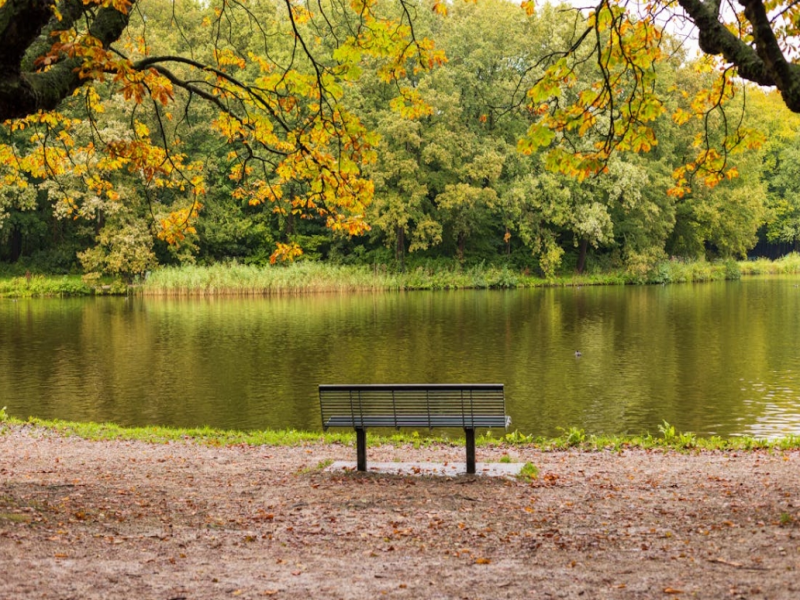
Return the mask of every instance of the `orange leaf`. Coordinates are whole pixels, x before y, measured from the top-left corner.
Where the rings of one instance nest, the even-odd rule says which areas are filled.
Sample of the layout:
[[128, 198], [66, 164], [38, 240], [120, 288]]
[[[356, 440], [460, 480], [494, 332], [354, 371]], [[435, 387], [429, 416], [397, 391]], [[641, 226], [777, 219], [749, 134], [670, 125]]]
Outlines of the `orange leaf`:
[[535, 3], [531, 0], [524, 0], [521, 4], [521, 6], [525, 11], [528, 16], [532, 16], [535, 11]]

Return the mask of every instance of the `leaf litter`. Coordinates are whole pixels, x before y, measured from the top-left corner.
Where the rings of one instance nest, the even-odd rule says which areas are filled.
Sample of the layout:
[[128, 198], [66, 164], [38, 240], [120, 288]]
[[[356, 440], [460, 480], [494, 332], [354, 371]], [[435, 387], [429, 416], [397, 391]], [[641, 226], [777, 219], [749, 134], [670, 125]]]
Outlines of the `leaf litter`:
[[[536, 466], [540, 475], [534, 480], [325, 472], [321, 467], [335, 460], [352, 460], [352, 446], [315, 444], [299, 447], [207, 447], [187, 441], [160, 445], [126, 441], [89, 441], [33, 427], [10, 426], [0, 432], [0, 561], [4, 566], [0, 598], [264, 598], [519, 598], [800, 598], [800, 451], [694, 452], [628, 450], [624, 452], [543, 451], [515, 446], [516, 459]], [[459, 462], [463, 449], [433, 444], [425, 447], [370, 447], [370, 460]], [[501, 461], [504, 448], [480, 448], [480, 461]]]

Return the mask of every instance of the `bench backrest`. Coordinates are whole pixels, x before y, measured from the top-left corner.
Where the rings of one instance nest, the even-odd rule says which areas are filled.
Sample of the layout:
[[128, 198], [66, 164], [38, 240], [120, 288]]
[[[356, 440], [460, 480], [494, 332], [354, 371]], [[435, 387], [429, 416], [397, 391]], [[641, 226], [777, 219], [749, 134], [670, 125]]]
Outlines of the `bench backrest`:
[[508, 426], [510, 419], [505, 415], [504, 384], [381, 384], [377, 385], [319, 385], [319, 393], [323, 427], [353, 427], [357, 428], [374, 427], [416, 427], [421, 428], [444, 427], [483, 428]]

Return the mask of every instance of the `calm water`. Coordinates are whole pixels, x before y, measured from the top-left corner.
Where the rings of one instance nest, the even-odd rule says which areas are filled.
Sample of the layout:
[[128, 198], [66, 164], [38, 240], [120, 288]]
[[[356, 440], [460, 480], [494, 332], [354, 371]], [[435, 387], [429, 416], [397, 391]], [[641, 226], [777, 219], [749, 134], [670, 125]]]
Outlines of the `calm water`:
[[527, 433], [557, 435], [558, 427], [579, 426], [592, 433], [655, 432], [664, 418], [678, 428], [703, 434], [776, 436], [800, 431], [800, 278], [770, 278], [727, 283], [506, 291], [427, 292], [341, 295], [269, 299], [142, 299], [0, 300], [0, 403], [12, 416], [117, 422], [126, 425], [210, 426], [228, 428], [320, 428], [316, 388], [319, 383], [440, 382], [504, 382], [512, 428]]

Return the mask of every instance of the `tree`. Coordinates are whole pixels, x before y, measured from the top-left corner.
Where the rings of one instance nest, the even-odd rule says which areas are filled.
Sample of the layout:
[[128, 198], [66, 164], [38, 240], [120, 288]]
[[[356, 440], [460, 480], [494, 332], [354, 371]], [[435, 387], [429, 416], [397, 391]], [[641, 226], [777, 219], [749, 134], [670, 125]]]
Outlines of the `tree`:
[[421, 162], [422, 122], [403, 119], [397, 119], [395, 114], [383, 114], [377, 126], [382, 138], [377, 164], [369, 170], [376, 185], [375, 199], [369, 210], [369, 222], [384, 231], [385, 241], [395, 247], [395, 259], [404, 266], [407, 239], [409, 251], [424, 250], [441, 242], [442, 225], [433, 218], [433, 207], [429, 198], [425, 167]]
[[570, 206], [572, 202], [572, 190], [554, 174], [546, 172], [537, 175], [533, 174], [516, 179], [506, 191], [501, 199], [509, 228], [513, 228], [524, 243], [538, 259], [540, 267], [546, 276], [553, 276], [561, 262], [565, 251], [558, 242], [560, 230], [568, 225], [570, 218]]
[[[25, 188], [33, 177], [56, 181], [50, 193], [74, 215], [84, 212], [78, 196], [119, 196], [113, 185], [114, 172], [142, 173], [144, 191], [169, 190], [186, 194], [186, 201], [159, 221], [159, 237], [169, 242], [180, 241], [192, 227], [206, 193], [202, 156], [192, 158], [182, 140], [182, 127], [191, 104], [199, 99], [217, 110], [211, 125], [229, 145], [230, 176], [237, 182], [233, 197], [255, 204], [269, 203], [278, 214], [322, 218], [330, 229], [356, 235], [368, 229], [363, 217], [372, 195], [372, 182], [362, 176], [362, 167], [374, 159], [375, 138], [343, 101], [347, 86], [358, 79], [363, 61], [372, 60], [381, 78], [400, 89], [393, 106], [408, 117], [426, 111], [413, 89], [402, 84], [408, 72], [432, 67], [444, 60], [429, 40], [415, 36], [411, 17], [415, 6], [403, 0], [394, 5], [396, 18], [386, 17], [373, 0], [346, 3], [318, 1], [314, 8], [289, 0], [255, 3], [244, 0], [218, 0], [210, 4], [176, 0], [170, 5], [144, 0], [5, 0], [0, 5], [0, 119], [18, 119], [9, 123], [12, 132], [33, 128], [32, 147], [21, 156], [17, 146], [0, 145], [0, 166], [7, 184]], [[86, 108], [83, 120], [93, 127], [106, 94], [122, 94], [131, 106], [130, 135], [107, 140], [97, 136], [88, 143], [77, 144], [74, 130], [79, 120], [55, 111], [56, 107]], [[164, 54], [148, 34], [151, 20], [184, 33], [175, 9], [202, 16], [207, 41], [203, 44], [173, 44]], [[300, 250], [295, 244], [280, 244], [273, 258], [296, 255]], [[174, 108], [184, 109], [183, 119], [175, 119]], [[79, 185], [66, 187], [60, 180], [66, 178]], [[150, 125], [136, 113], [150, 113]]]

